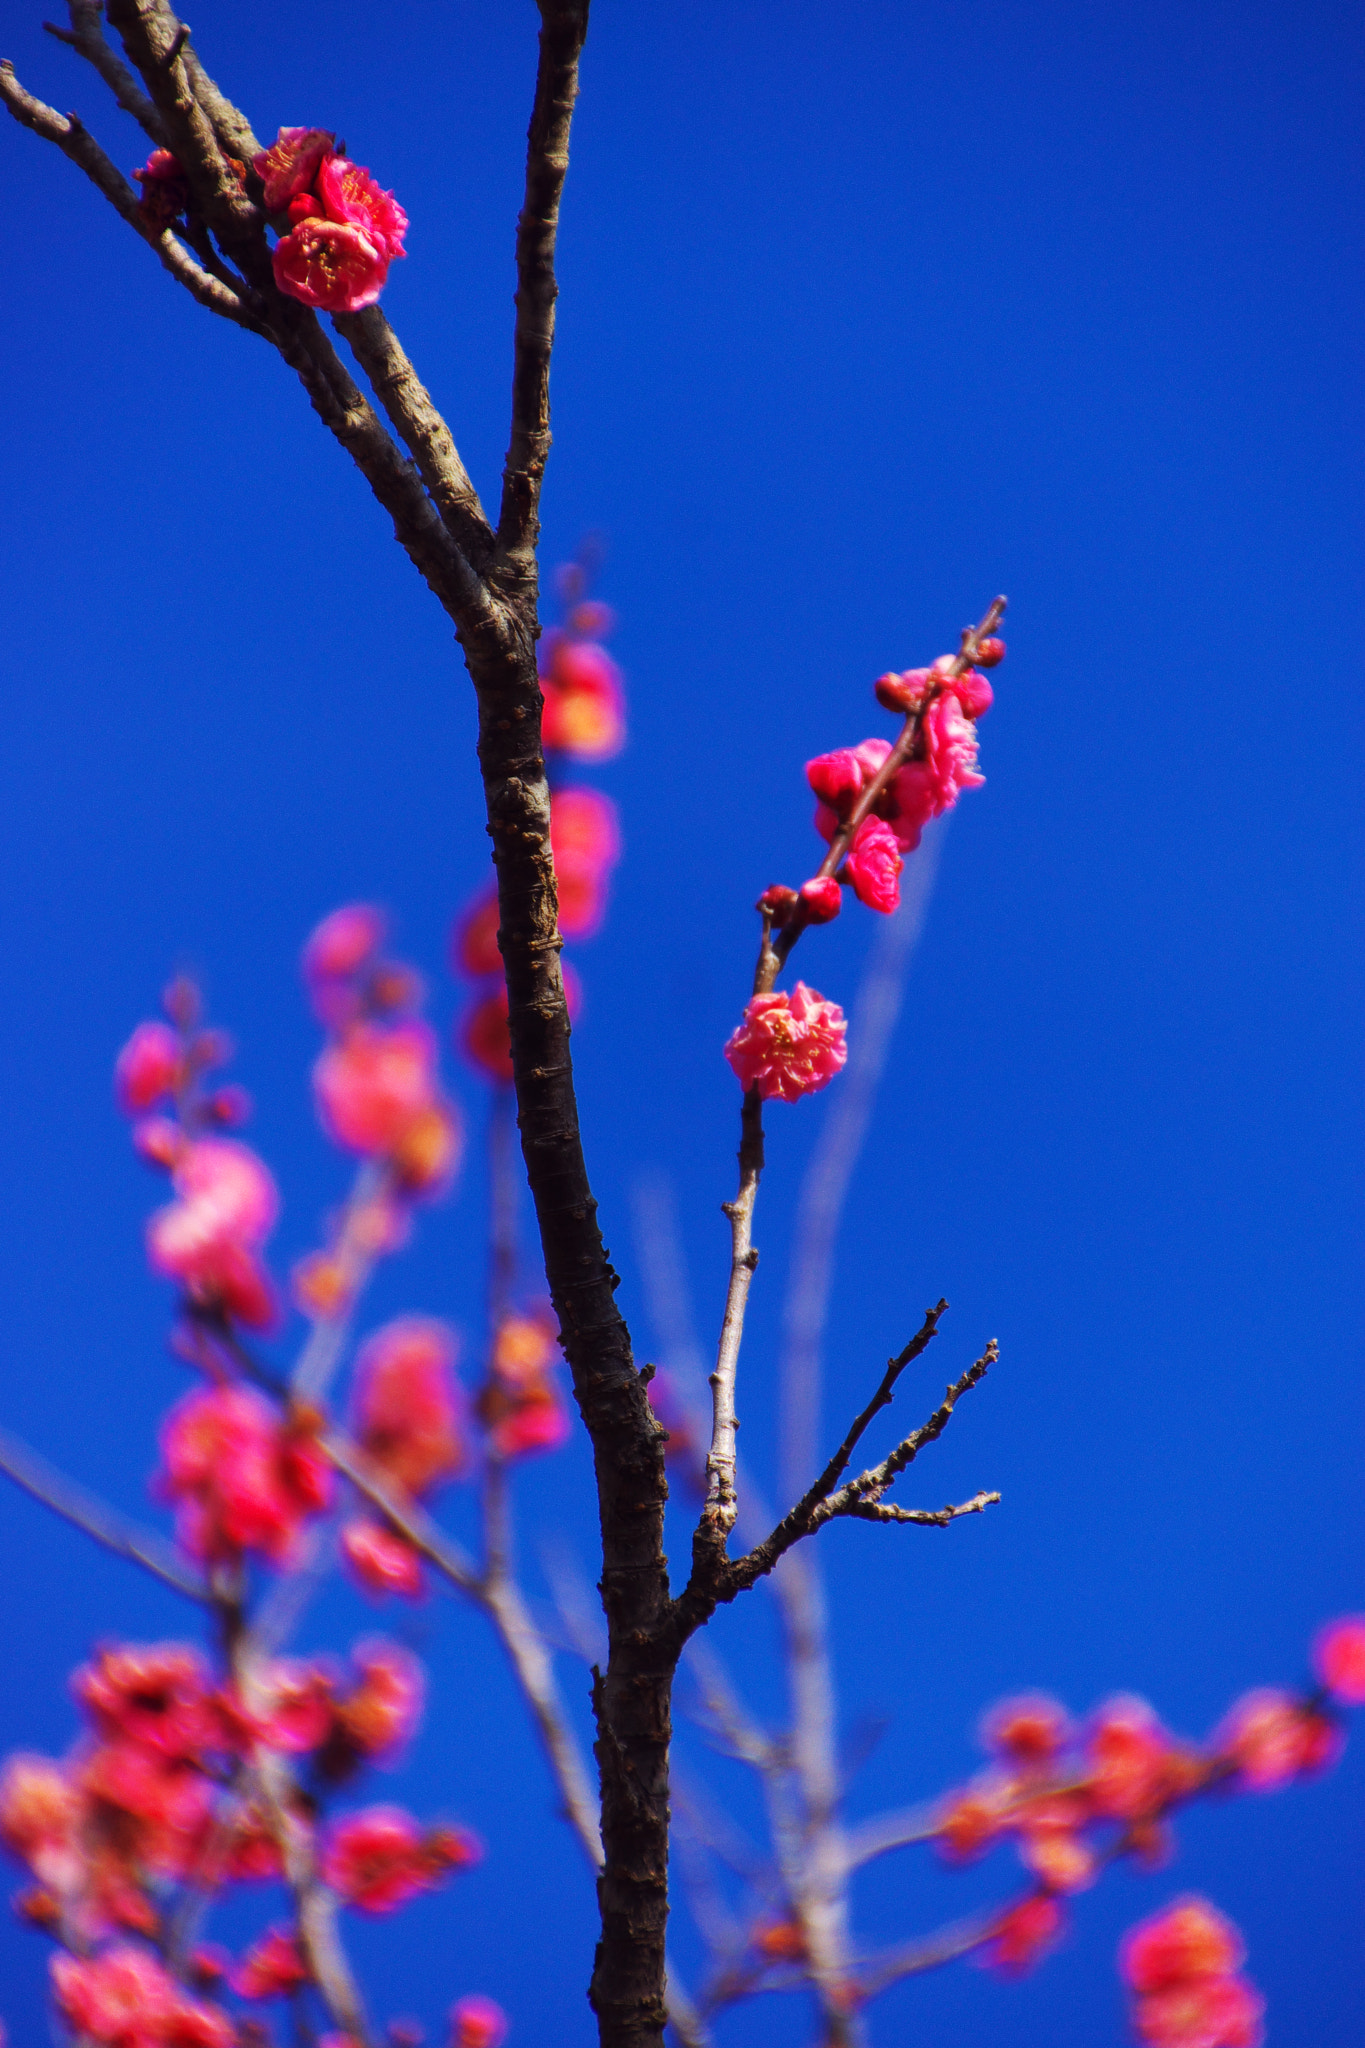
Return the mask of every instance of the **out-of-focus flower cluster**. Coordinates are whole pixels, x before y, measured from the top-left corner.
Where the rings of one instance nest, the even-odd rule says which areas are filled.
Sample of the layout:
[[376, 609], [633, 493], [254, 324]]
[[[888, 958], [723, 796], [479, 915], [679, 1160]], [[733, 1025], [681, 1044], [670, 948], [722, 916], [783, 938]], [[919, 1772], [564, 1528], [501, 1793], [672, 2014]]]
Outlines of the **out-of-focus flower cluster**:
[[[86, 1728], [66, 1758], [13, 1754], [0, 1772], [0, 1838], [33, 1880], [17, 1902], [21, 1913], [73, 1952], [53, 1958], [53, 1995], [72, 2028], [93, 2041], [139, 2048], [171, 2043], [226, 2048], [240, 2037], [220, 2001], [226, 1987], [248, 2001], [276, 1996], [312, 1979], [294, 1928], [272, 1928], [232, 1967], [215, 1964], [212, 1950], [196, 1953], [179, 1979], [132, 1936], [160, 1944], [179, 1898], [281, 1876], [286, 1846], [307, 1851], [341, 1900], [363, 1912], [388, 1912], [480, 1856], [477, 1840], [462, 1827], [425, 1827], [396, 1807], [374, 1806], [326, 1820], [324, 1799], [368, 1764], [393, 1760], [418, 1725], [424, 1680], [418, 1660], [398, 1645], [373, 1638], [358, 1645], [348, 1667], [329, 1659], [266, 1659], [253, 1667], [246, 1688], [215, 1672], [201, 1652], [186, 1644], [106, 1645], [72, 1683]], [[286, 1808], [263, 1790], [262, 1765], [270, 1752], [291, 1759], [298, 1787]]]
[[1240, 1973], [1246, 1952], [1238, 1930], [1204, 1898], [1187, 1895], [1130, 1931], [1120, 1949], [1120, 1971], [1131, 1994], [1131, 2014], [1134, 2034], [1151, 2048], [1260, 2048], [1263, 2037], [1264, 2000]]
[[[998, 1845], [1011, 1843], [1036, 1889], [1000, 1915], [981, 1951], [981, 1960], [1007, 1972], [1027, 1969], [1056, 1942], [1065, 1927], [1064, 1898], [1090, 1887], [1113, 1860], [1130, 1855], [1146, 1868], [1160, 1867], [1173, 1852], [1172, 1816], [1194, 1798], [1275, 1791], [1331, 1767], [1344, 1744], [1340, 1708], [1365, 1703], [1365, 1616], [1330, 1623], [1318, 1636], [1312, 1655], [1318, 1685], [1303, 1692], [1258, 1687], [1237, 1700], [1210, 1737], [1200, 1744], [1170, 1734], [1147, 1702], [1132, 1696], [1111, 1700], [1080, 1725], [1056, 1701], [1038, 1694], [1007, 1700], [986, 1716], [981, 1733], [992, 1762], [984, 1772], [941, 1802], [932, 1834], [940, 1851], [951, 1862], [972, 1861]], [[1141, 2036], [1166, 2048], [1254, 2048], [1260, 2033], [1217, 2035], [1159, 2029], [1154, 2006]], [[1220, 1992], [1209, 2009], [1232, 2010], [1233, 1994]]]

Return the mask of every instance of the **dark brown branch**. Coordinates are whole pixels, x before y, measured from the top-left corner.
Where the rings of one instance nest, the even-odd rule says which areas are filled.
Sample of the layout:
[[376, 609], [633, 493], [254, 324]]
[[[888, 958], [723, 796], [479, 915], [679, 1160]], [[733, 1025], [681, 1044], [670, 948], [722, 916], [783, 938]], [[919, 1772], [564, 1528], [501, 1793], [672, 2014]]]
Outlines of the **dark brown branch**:
[[937, 1439], [947, 1426], [959, 1399], [978, 1384], [998, 1358], [998, 1344], [992, 1338], [984, 1352], [960, 1378], [946, 1389], [944, 1400], [925, 1423], [911, 1433], [877, 1466], [848, 1482], [815, 1510], [819, 1521], [852, 1511], [852, 1503], [877, 1503], [899, 1474], [911, 1464], [926, 1444]]
[[375, 305], [357, 314], [333, 316], [333, 324], [350, 345], [386, 413], [412, 455], [424, 483], [450, 534], [475, 568], [483, 571], [492, 555], [495, 539], [476, 491], [456, 449], [453, 437], [380, 308]]
[[588, 24], [588, 0], [539, 0], [542, 21], [536, 89], [529, 129], [524, 203], [518, 222], [516, 249], [517, 277], [511, 435], [505, 467], [498, 530], [499, 553], [510, 564], [514, 586], [526, 587], [534, 577], [540, 491], [550, 444], [549, 374], [558, 290], [554, 262], [560, 200], [567, 168], [570, 127], [578, 88], [578, 63]]
[[103, 32], [100, 0], [69, 0], [70, 31], [62, 30], [49, 23], [42, 24], [46, 31], [73, 49], [93, 67], [109, 88], [119, 106], [133, 117], [157, 146], [166, 146], [166, 130], [152, 101], [142, 90], [135, 77], [108, 42]]
[[116, 1555], [141, 1566], [178, 1593], [202, 1603], [211, 1602], [210, 1590], [205, 1580], [184, 1564], [171, 1544], [152, 1531], [142, 1529], [68, 1479], [8, 1432], [0, 1432], [0, 1470], [31, 1496]]
[[262, 326], [235, 291], [205, 270], [169, 229], [158, 234], [142, 217], [136, 192], [74, 114], [66, 117], [27, 92], [19, 83], [10, 62], [0, 62], [0, 97], [18, 122], [57, 147], [84, 172], [141, 238], [153, 249], [168, 272], [205, 308], [253, 332], [263, 332]]

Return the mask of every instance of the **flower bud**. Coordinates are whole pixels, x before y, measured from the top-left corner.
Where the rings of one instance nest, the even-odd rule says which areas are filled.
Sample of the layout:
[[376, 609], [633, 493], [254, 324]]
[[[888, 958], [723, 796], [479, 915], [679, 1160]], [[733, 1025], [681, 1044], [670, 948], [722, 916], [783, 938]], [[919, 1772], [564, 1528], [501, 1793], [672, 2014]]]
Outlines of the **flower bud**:
[[919, 669], [902, 673], [888, 672], [874, 683], [874, 693], [878, 702], [887, 710], [898, 711], [907, 715], [923, 708], [929, 685], [929, 670]]
[[838, 882], [831, 876], [823, 877], [817, 876], [804, 883], [798, 895], [811, 924], [824, 924], [838, 915], [842, 905], [842, 891]]
[[781, 929], [789, 922], [797, 902], [797, 892], [784, 885], [771, 885], [760, 897], [755, 907], [762, 913], [766, 913], [776, 928]]
[[977, 642], [976, 661], [979, 666], [988, 668], [998, 665], [1006, 655], [1006, 645], [1000, 637], [990, 636]]

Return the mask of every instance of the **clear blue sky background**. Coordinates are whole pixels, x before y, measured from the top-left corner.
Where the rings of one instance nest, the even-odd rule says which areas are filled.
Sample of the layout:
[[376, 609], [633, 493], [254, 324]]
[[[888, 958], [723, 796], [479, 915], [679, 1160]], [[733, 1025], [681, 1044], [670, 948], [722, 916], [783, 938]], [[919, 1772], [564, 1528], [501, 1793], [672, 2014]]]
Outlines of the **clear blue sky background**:
[[[1039, 1683], [1081, 1707], [1129, 1687], [1195, 1734], [1251, 1683], [1296, 1680], [1318, 1620], [1363, 1605], [1359, 1348], [1361, 40], [1355, 8], [1184, 0], [648, 6], [602, 0], [586, 59], [563, 231], [548, 557], [603, 528], [633, 706], [631, 751], [598, 778], [622, 803], [629, 846], [609, 931], [578, 956], [589, 998], [576, 1043], [590, 1163], [642, 1353], [654, 1348], [630, 1241], [630, 1189], [650, 1168], [673, 1177], [702, 1328], [717, 1321], [737, 1092], [719, 1055], [750, 971], [755, 890], [814, 863], [803, 758], [882, 729], [870, 678], [933, 657], [999, 587], [1012, 594], [1011, 655], [982, 742], [988, 782], [955, 819], [842, 1253], [831, 1348], [835, 1420], [940, 1291], [954, 1310], [921, 1394], [997, 1334], [1002, 1364], [921, 1472], [929, 1503], [997, 1484], [1005, 1505], [946, 1534], [850, 1528], [829, 1542], [846, 1710], [891, 1717], [857, 1808], [925, 1796], [970, 1767], [975, 1714], [1002, 1690]], [[276, 1263], [308, 1247], [343, 1175], [312, 1125], [304, 1081], [316, 1041], [296, 983], [296, 947], [320, 912], [356, 895], [389, 902], [447, 1020], [457, 1001], [441, 967], [448, 917], [487, 872], [468, 687], [447, 622], [389, 538], [385, 519], [271, 354], [196, 309], [57, 153], [7, 126], [7, 517], [0, 766], [3, 1419], [95, 1487], [142, 1513], [155, 1418], [184, 1382], [164, 1348], [168, 1298], [141, 1264], [140, 1223], [153, 1198], [109, 1103], [111, 1056], [177, 962], [204, 972], [287, 1198]], [[385, 303], [488, 492], [505, 443], [512, 240], [534, 57], [533, 9], [415, 1], [260, 11], [195, 0], [198, 47], [256, 124], [325, 122], [402, 197], [414, 226]], [[1363, 2030], [1362, 1740], [1329, 1782], [1188, 1817], [1175, 1870], [1085, 1896], [1069, 1948], [1018, 1988], [957, 1968], [889, 1999], [876, 2038], [1096, 2047], [1124, 2038], [1112, 1953], [1119, 1929], [1187, 1884], [1205, 1888], [1245, 1927], [1278, 2048], [1346, 2048]], [[434, 1712], [397, 1793], [473, 1821], [491, 1845], [484, 1868], [356, 1942], [381, 2010], [437, 2017], [457, 1992], [487, 1990], [512, 2009], [518, 2041], [586, 2042], [592, 1894], [478, 1618], [438, 1601], [407, 1628], [433, 1663]], [[65, 1676], [96, 1636], [180, 1633], [184, 1611], [8, 1489], [0, 1493], [1, 1746], [62, 1747], [74, 1728]], [[775, 1114], [744, 1406], [749, 1456], [766, 1471], [784, 1246], [817, 1106]], [[449, 1313], [478, 1338], [480, 1181], [474, 1172], [381, 1282], [373, 1308]], [[8, 46], [30, 88], [81, 112], [127, 167], [146, 151], [75, 60], [39, 32], [36, 6], [8, 10]], [[909, 1856], [881, 1867], [860, 1908], [870, 1934], [910, 1934], [983, 1893]], [[590, 1555], [588, 1470], [581, 1448], [523, 1475], [524, 1515]], [[40, 1940], [0, 1923], [0, 2005], [21, 2048], [42, 2039]], [[872, 920], [857, 910], [803, 945], [803, 973], [848, 1000]], [[802, 2015], [776, 2002], [728, 2023], [723, 2043], [800, 2042]], [[310, 1644], [363, 1625], [361, 1605], [341, 1592], [310, 1623]]]

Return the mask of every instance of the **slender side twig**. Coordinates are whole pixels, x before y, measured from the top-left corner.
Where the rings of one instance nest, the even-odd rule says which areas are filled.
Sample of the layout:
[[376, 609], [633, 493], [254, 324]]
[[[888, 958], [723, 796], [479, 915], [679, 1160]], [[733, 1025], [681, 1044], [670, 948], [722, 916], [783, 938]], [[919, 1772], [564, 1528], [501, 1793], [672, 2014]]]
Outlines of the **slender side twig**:
[[339, 1271], [342, 1284], [342, 1305], [335, 1314], [317, 1318], [290, 1374], [289, 1391], [296, 1400], [312, 1403], [323, 1401], [339, 1364], [358, 1298], [367, 1285], [380, 1256], [377, 1230], [367, 1225], [383, 1207], [390, 1185], [388, 1169], [367, 1161], [358, 1168], [328, 1255]]
[[924, 1973], [958, 1959], [980, 1947], [998, 1930], [1001, 1911], [997, 1908], [990, 1912], [969, 1917], [945, 1927], [932, 1935], [903, 1942], [861, 1966], [858, 1975], [858, 1989], [864, 1998], [870, 2000], [906, 1977]]
[[796, 1498], [811, 1481], [821, 1409], [821, 1354], [839, 1230], [850, 1185], [869, 1128], [903, 998], [908, 968], [922, 931], [936, 877], [945, 820], [932, 822], [915, 857], [906, 863], [900, 909], [882, 922], [853, 1008], [849, 1059], [836, 1091], [832, 1091], [817, 1142], [803, 1178], [793, 1239], [784, 1316], [780, 1429], [782, 1491]]
[[883, 1855], [902, 1847], [917, 1845], [935, 1839], [941, 1831], [943, 1804], [936, 1800], [883, 1814], [848, 1828], [844, 1838], [845, 1868], [850, 1874]]
[[581, 1754], [572, 1735], [555, 1680], [550, 1655], [527, 1610], [519, 1589], [510, 1580], [502, 1579], [486, 1587], [478, 1599], [493, 1622], [529, 1706], [567, 1817], [595, 1871], [601, 1871], [603, 1856], [595, 1798]]
[[62, 1475], [35, 1452], [7, 1432], [0, 1432], [0, 1470], [31, 1496], [116, 1555], [136, 1563], [177, 1592], [201, 1603], [212, 1603], [207, 1581], [184, 1565], [174, 1547], [154, 1532], [142, 1529]]
[[50, 23], [43, 23], [45, 31], [73, 49], [95, 69], [113, 95], [118, 105], [135, 119], [154, 143], [163, 147], [166, 142], [166, 130], [153, 103], [142, 90], [133, 74], [109, 44], [103, 32], [100, 0], [69, 0], [70, 30], [62, 30]]
[[83, 171], [120, 215], [155, 252], [165, 268], [201, 305], [251, 332], [263, 334], [266, 329], [239, 294], [204, 269], [169, 229], [159, 233], [141, 217], [137, 193], [74, 113], [66, 117], [23, 89], [16, 76], [11, 62], [0, 62], [0, 98], [18, 122], [54, 145]]

